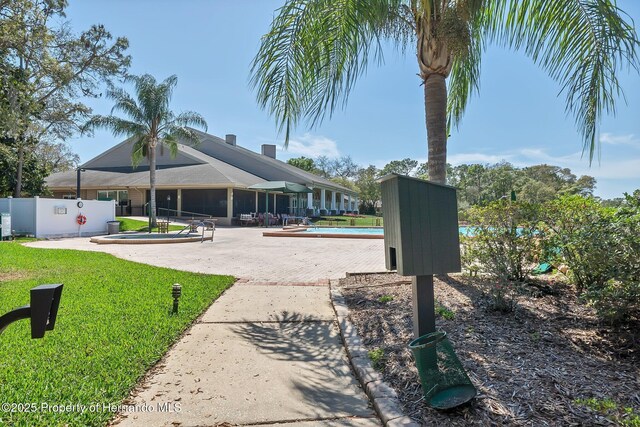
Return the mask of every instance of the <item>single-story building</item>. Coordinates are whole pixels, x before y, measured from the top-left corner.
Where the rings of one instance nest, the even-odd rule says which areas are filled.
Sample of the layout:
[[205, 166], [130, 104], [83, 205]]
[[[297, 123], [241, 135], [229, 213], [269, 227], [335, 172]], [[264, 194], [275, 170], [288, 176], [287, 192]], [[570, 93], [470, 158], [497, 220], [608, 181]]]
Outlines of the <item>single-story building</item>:
[[[312, 189], [313, 193], [299, 194], [269, 193], [268, 211], [275, 214], [308, 215], [358, 211], [358, 197], [355, 191], [276, 159], [276, 145], [262, 144], [262, 153], [256, 153], [237, 145], [235, 135], [229, 134], [223, 139], [197, 130], [200, 140], [199, 144], [193, 145], [179, 144], [177, 156], [172, 157], [167, 149], [157, 151], [157, 180], [156, 203], [159, 215], [188, 216], [195, 214], [208, 215], [218, 218], [220, 224], [229, 224], [241, 214], [267, 211], [267, 197], [265, 192], [247, 189], [251, 186], [270, 181], [285, 181], [297, 183]], [[116, 200], [118, 215], [146, 215], [146, 205], [149, 200], [149, 166], [146, 159], [134, 169], [131, 162], [132, 141], [126, 140], [80, 166], [81, 172], [71, 171], [52, 174], [46, 181], [55, 198], [76, 198], [77, 176], [81, 176], [80, 199]]]

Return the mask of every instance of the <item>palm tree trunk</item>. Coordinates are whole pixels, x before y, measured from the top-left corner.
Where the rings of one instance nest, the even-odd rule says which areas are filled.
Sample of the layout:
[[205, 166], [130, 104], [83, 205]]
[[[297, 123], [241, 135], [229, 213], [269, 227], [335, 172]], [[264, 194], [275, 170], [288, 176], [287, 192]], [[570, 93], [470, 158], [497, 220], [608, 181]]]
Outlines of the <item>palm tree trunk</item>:
[[23, 168], [24, 160], [24, 148], [20, 140], [18, 151], [18, 161], [16, 177], [16, 183], [14, 193], [14, 198], [20, 198], [22, 191]]
[[149, 205], [151, 220], [151, 227], [156, 227], [157, 223], [156, 214], [156, 147], [150, 146], [148, 152], [149, 158], [150, 172], [150, 200]]
[[442, 184], [446, 183], [447, 128], [446, 118], [447, 110], [447, 97], [446, 80], [443, 75], [432, 73], [424, 80], [424, 95], [428, 148], [428, 172], [430, 180]]

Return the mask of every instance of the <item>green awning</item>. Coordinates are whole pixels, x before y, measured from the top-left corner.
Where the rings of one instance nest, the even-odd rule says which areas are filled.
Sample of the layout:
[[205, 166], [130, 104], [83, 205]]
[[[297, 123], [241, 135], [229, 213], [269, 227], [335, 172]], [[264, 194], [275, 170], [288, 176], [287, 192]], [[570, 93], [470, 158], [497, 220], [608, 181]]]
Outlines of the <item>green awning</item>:
[[271, 192], [294, 193], [311, 193], [314, 191], [309, 188], [303, 185], [291, 182], [283, 181], [270, 181], [266, 182], [249, 186], [248, 189], [259, 190]]

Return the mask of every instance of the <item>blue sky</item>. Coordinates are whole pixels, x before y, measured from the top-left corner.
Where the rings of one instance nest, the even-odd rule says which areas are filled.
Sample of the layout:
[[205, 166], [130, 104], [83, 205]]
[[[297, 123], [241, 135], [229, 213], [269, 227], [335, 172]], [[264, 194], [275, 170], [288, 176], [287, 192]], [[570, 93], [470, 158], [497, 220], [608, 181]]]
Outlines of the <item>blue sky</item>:
[[[151, 73], [161, 80], [174, 73], [179, 78], [172, 104], [175, 111], [192, 110], [201, 113], [207, 120], [210, 133], [223, 137], [228, 133], [236, 133], [239, 145], [258, 151], [262, 143], [274, 143], [281, 147], [283, 140], [271, 118], [256, 105], [254, 93], [248, 84], [250, 63], [257, 50], [260, 38], [268, 29], [275, 11], [284, 0], [184, 0], [178, 3], [170, 0], [70, 0], [66, 15], [73, 29], [80, 31], [100, 22], [115, 36], [126, 36], [130, 42], [133, 74]], [[480, 95], [471, 101], [460, 128], [452, 133], [448, 147], [449, 163], [493, 163], [504, 159], [518, 166], [545, 163], [571, 168], [575, 173], [595, 176], [599, 182], [595, 194], [605, 197], [616, 197], [640, 187], [640, 76], [624, 71], [620, 73], [628, 103], [620, 102], [616, 117], [605, 117], [600, 127], [601, 157], [590, 166], [587, 158], [581, 158], [582, 141], [571, 118], [565, 114], [563, 95], [558, 96], [560, 87], [521, 53], [490, 47], [483, 57]], [[392, 160], [408, 157], [424, 161], [427, 153], [423, 97], [412, 47], [404, 54], [387, 48], [383, 66], [371, 65], [352, 93], [347, 107], [314, 129], [299, 127], [294, 133], [288, 149], [279, 151], [278, 158], [351, 155], [356, 162], [380, 167]], [[99, 132], [93, 137], [79, 137], [69, 141], [84, 163], [118, 142], [107, 132]], [[618, 5], [640, 23], [640, 1], [619, 0]], [[110, 100], [92, 99], [87, 101], [96, 114], [109, 114]]]

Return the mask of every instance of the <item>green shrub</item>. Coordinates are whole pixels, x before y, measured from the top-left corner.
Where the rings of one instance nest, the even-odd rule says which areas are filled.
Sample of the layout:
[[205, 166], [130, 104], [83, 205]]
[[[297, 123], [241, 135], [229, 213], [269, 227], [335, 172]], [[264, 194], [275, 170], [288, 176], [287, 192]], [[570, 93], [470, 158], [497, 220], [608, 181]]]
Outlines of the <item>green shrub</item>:
[[465, 245], [464, 250], [463, 260], [467, 268], [473, 269], [475, 265], [479, 265], [482, 271], [489, 274], [500, 281], [523, 280], [528, 276], [538, 258], [541, 246], [539, 241], [538, 222], [539, 209], [536, 205], [525, 202], [512, 202], [503, 200], [492, 203], [485, 207], [473, 207], [468, 214], [472, 235], [463, 239]]
[[640, 228], [640, 197], [627, 195], [625, 200], [618, 208], [605, 208], [593, 199], [577, 196], [563, 197], [548, 203], [544, 208], [547, 246], [558, 249], [553, 252], [556, 263], [565, 262], [569, 268], [568, 275], [583, 298], [596, 309], [601, 318], [612, 325], [640, 319]]
[[372, 363], [373, 368], [379, 371], [384, 370], [384, 366], [386, 361], [386, 357], [383, 348], [378, 348], [368, 352], [368, 355]]
[[575, 399], [574, 403], [588, 408], [606, 417], [612, 423], [625, 427], [640, 427], [640, 415], [631, 407], [625, 407], [616, 403], [615, 401], [609, 398], [600, 399], [594, 398], [590, 398], [586, 399]]
[[545, 204], [543, 211], [543, 220], [546, 230], [546, 246], [550, 249], [547, 253], [550, 261], [556, 265], [564, 263], [569, 267], [569, 277], [575, 285], [580, 293], [590, 287], [602, 288], [610, 278], [610, 238], [609, 219], [610, 211], [602, 206], [594, 199], [576, 195], [561, 197]]
[[441, 304], [437, 301], [435, 303], [435, 313], [439, 316], [446, 320], [451, 320], [455, 319], [455, 312], [449, 309]]
[[607, 272], [610, 279], [601, 286], [590, 285], [585, 295], [589, 302], [593, 305], [604, 320], [612, 324], [624, 323], [633, 320], [640, 320], [640, 198], [627, 195], [624, 203], [615, 210], [608, 218], [609, 222], [608, 227]]
[[378, 302], [382, 303], [386, 303], [390, 302], [394, 300], [394, 297], [390, 295], [384, 295], [378, 298]]

